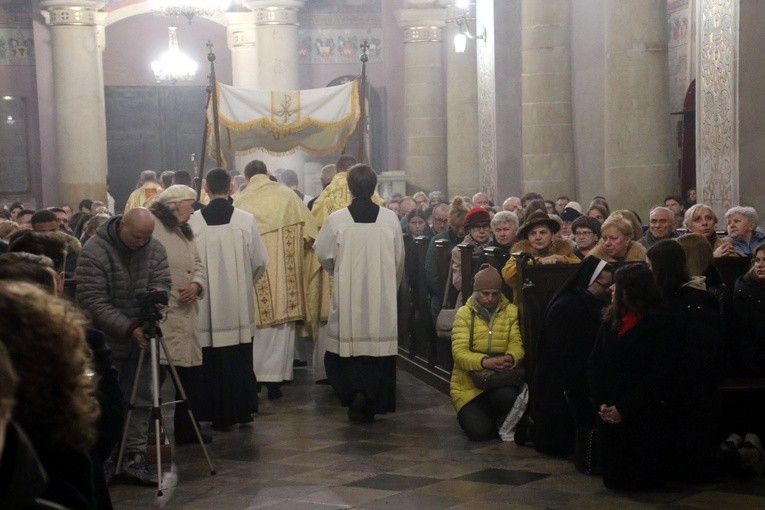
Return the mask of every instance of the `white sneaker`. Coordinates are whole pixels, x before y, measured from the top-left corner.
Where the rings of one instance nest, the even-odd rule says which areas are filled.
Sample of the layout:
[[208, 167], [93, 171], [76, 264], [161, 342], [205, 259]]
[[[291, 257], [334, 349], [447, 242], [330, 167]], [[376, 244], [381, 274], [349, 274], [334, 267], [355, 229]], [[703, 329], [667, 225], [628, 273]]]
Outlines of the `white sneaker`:
[[747, 448], [755, 450], [751, 461], [746, 464], [746, 466], [751, 468], [758, 474], [762, 474], [765, 469], [765, 455], [760, 438], [755, 433], [747, 433], [744, 438], [742, 448]]
[[132, 452], [126, 452], [125, 457], [122, 463], [121, 475], [129, 482], [144, 485], [157, 485], [158, 481], [158, 477], [156, 473], [147, 466], [143, 452], [137, 451]]
[[731, 433], [720, 445], [720, 449], [724, 451], [730, 451], [737, 450], [742, 447], [743, 440], [741, 436], [735, 433]]

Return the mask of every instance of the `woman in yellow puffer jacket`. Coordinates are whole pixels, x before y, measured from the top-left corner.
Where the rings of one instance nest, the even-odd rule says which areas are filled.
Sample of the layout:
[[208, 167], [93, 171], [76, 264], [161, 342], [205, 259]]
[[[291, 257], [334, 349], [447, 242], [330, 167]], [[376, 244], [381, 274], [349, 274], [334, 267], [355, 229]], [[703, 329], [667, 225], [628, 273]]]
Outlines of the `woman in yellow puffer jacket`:
[[[471, 440], [481, 441], [497, 437], [498, 430], [518, 395], [518, 387], [510, 386], [486, 390], [476, 388], [468, 372], [486, 369], [501, 371], [516, 369], [525, 355], [518, 322], [518, 309], [501, 294], [502, 280], [497, 270], [488, 264], [484, 264], [474, 278], [474, 292], [465, 305], [457, 311], [452, 332], [452, 351], [454, 363], [450, 384], [450, 394], [460, 426]], [[471, 322], [473, 331], [473, 349], [470, 348]]]

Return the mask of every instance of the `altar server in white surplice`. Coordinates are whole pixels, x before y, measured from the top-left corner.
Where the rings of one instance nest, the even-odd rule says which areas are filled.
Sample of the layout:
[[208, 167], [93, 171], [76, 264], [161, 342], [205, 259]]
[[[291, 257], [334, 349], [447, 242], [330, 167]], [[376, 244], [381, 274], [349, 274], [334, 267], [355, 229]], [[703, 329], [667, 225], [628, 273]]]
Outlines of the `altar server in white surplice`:
[[233, 207], [228, 197], [232, 178], [225, 170], [218, 168], [208, 172], [205, 187], [210, 197], [209, 205], [194, 213], [190, 221], [200, 257], [207, 270], [208, 290], [201, 302], [197, 322], [200, 343], [203, 347], [204, 397], [202, 421], [213, 421], [213, 429], [227, 431], [233, 424], [252, 422], [251, 414], [257, 411], [257, 382], [253, 371], [252, 338], [255, 328], [253, 285], [265, 272], [268, 261], [268, 255], [261, 239], [256, 220], [252, 214]]
[[371, 199], [378, 181], [374, 172], [368, 165], [357, 164], [348, 171], [347, 182], [353, 199], [349, 206], [332, 213], [324, 223], [314, 245], [315, 252], [321, 265], [333, 275], [332, 301], [327, 324], [328, 341], [325, 363], [328, 379], [344, 405], [349, 407], [348, 416], [351, 421], [372, 422], [374, 415], [395, 411], [397, 332], [397, 290], [404, 273], [404, 249], [400, 223], [395, 213], [374, 203]]

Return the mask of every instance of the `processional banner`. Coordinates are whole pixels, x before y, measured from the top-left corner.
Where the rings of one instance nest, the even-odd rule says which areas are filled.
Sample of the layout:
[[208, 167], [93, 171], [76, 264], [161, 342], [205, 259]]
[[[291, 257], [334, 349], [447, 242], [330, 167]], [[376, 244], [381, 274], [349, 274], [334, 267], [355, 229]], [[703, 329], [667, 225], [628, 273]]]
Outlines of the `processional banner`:
[[[245, 89], [216, 83], [216, 88], [221, 149], [242, 156], [259, 149], [274, 155], [290, 154], [298, 149], [313, 155], [319, 156], [341, 151], [352, 133], [360, 116], [357, 81], [352, 81], [341, 85], [316, 89], [285, 91], [264, 91]], [[214, 130], [210, 129], [207, 142], [210, 154], [216, 154]], [[212, 100], [207, 109], [209, 125], [214, 126]]]

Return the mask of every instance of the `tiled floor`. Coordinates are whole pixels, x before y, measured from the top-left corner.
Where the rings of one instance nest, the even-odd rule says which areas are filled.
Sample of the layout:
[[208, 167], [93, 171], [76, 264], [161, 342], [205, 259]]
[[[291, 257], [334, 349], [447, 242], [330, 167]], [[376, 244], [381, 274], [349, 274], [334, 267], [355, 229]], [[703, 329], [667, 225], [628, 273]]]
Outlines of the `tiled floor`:
[[166, 488], [162, 497], [156, 497], [156, 489], [122, 485], [110, 487], [115, 509], [177, 508], [198, 509], [268, 509], [351, 508], [402, 510], [453, 509], [487, 510], [555, 508], [576, 509], [765, 509], [765, 485], [763, 478], [740, 480], [731, 479], [704, 486], [671, 486], [662, 492], [618, 494], [603, 488], [600, 478], [580, 475], [571, 463], [539, 455], [532, 449], [498, 441], [471, 443], [461, 433], [449, 398], [404, 372], [398, 372], [398, 412], [377, 418], [374, 424], [350, 424], [328, 386], [314, 386], [309, 370], [296, 370], [296, 382], [284, 388], [284, 398], [273, 403], [264, 399], [252, 425], [226, 433], [209, 431], [215, 440], [208, 448], [218, 474], [211, 476], [199, 445], [179, 446], [165, 481]]

